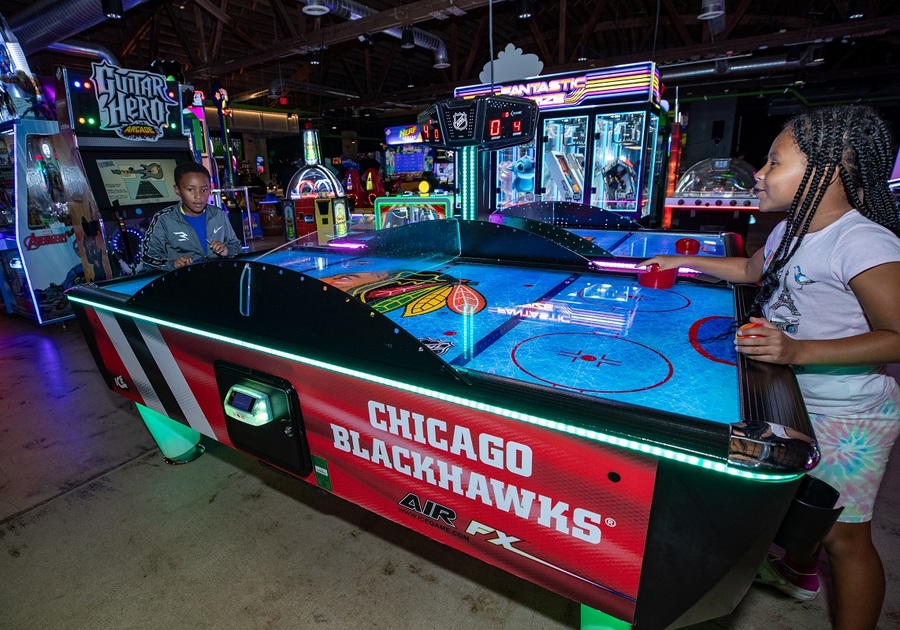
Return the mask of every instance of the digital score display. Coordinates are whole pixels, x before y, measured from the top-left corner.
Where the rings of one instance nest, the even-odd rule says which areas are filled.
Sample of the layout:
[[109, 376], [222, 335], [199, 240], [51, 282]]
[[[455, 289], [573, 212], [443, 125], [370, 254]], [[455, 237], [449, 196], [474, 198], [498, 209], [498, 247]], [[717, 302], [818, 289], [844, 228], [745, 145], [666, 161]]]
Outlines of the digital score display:
[[483, 98], [482, 108], [484, 116], [483, 135], [481, 141], [483, 147], [495, 149], [522, 144], [531, 140], [534, 136], [536, 128], [538, 107], [534, 101], [511, 97], [490, 95]]
[[433, 146], [452, 148], [476, 146], [491, 150], [526, 143], [533, 139], [537, 125], [538, 105], [529, 99], [500, 95], [484, 95], [469, 99], [449, 99], [437, 102], [420, 114], [418, 118], [424, 142]]
[[449, 99], [436, 103], [420, 115], [418, 120], [421, 129], [424, 143], [453, 148], [473, 145], [479, 143], [476, 132], [477, 126], [477, 104], [476, 99], [463, 99]]

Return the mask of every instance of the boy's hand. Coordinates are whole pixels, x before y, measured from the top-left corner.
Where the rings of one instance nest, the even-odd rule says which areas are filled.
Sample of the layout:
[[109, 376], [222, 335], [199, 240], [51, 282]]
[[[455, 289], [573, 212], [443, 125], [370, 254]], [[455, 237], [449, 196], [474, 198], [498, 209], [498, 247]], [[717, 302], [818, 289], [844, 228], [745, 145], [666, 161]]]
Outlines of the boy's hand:
[[208, 241], [208, 246], [209, 250], [221, 257], [227, 256], [228, 251], [227, 247], [223, 242], [219, 241]]
[[181, 256], [175, 260], [173, 264], [176, 269], [184, 267], [193, 263], [193, 259], [188, 256]]

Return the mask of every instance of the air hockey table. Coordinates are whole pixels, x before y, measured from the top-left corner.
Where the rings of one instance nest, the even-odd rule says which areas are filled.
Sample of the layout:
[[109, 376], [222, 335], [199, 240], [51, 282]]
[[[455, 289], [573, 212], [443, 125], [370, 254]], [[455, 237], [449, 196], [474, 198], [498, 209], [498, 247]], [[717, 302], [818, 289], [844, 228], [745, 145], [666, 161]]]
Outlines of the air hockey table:
[[577, 250], [551, 238], [506, 225], [452, 219], [418, 223], [379, 232], [357, 248], [289, 246], [260, 255], [197, 264], [178, 270], [78, 286], [67, 293], [100, 371], [111, 390], [135, 402], [166, 457], [185, 462], [202, 452], [201, 436], [226, 444], [406, 527], [581, 603], [583, 627], [676, 628], [730, 613], [747, 591], [803, 476], [818, 462], [819, 451], [791, 370], [746, 360], [733, 350], [734, 324], [742, 319], [754, 290], [683, 274], [671, 289], [647, 289], [637, 282], [633, 258], [593, 257], [597, 249]]

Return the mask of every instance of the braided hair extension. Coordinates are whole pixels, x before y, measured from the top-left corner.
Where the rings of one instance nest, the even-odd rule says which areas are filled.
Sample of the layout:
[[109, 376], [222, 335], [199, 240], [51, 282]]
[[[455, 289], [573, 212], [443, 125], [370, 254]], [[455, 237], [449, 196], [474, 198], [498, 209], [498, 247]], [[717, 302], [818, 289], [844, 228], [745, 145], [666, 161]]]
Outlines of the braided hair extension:
[[817, 208], [837, 172], [849, 203], [867, 218], [884, 226], [900, 236], [900, 213], [887, 184], [892, 168], [891, 136], [885, 122], [873, 108], [863, 105], [840, 105], [809, 110], [791, 119], [784, 127], [791, 135], [800, 150], [807, 158], [806, 170], [790, 207], [784, 234], [763, 275], [760, 290], [751, 309], [753, 314], [761, 315], [762, 309], [777, 289], [781, 273], [799, 247], [808, 231]]

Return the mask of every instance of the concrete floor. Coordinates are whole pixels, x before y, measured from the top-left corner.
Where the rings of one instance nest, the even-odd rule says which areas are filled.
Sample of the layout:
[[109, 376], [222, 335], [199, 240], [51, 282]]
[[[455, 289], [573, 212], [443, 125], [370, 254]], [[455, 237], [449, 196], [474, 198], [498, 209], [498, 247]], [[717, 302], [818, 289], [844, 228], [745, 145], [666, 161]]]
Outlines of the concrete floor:
[[[295, 479], [279, 474], [242, 454], [207, 440], [208, 453], [189, 465], [167, 466], [131, 403], [105, 388], [76, 324], [40, 328], [28, 320], [0, 314], [0, 628], [14, 630], [142, 629], [146, 628], [287, 629], [317, 628], [415, 630], [452, 626], [470, 629], [553, 630], [579, 628], [579, 607], [575, 603], [434, 542]], [[734, 614], [695, 626], [691, 630], [821, 630], [829, 627], [826, 594], [809, 603], [797, 603], [768, 588], [752, 587]], [[888, 595], [879, 628], [900, 629], [900, 453], [896, 452], [884, 484], [874, 530], [888, 573]]]

